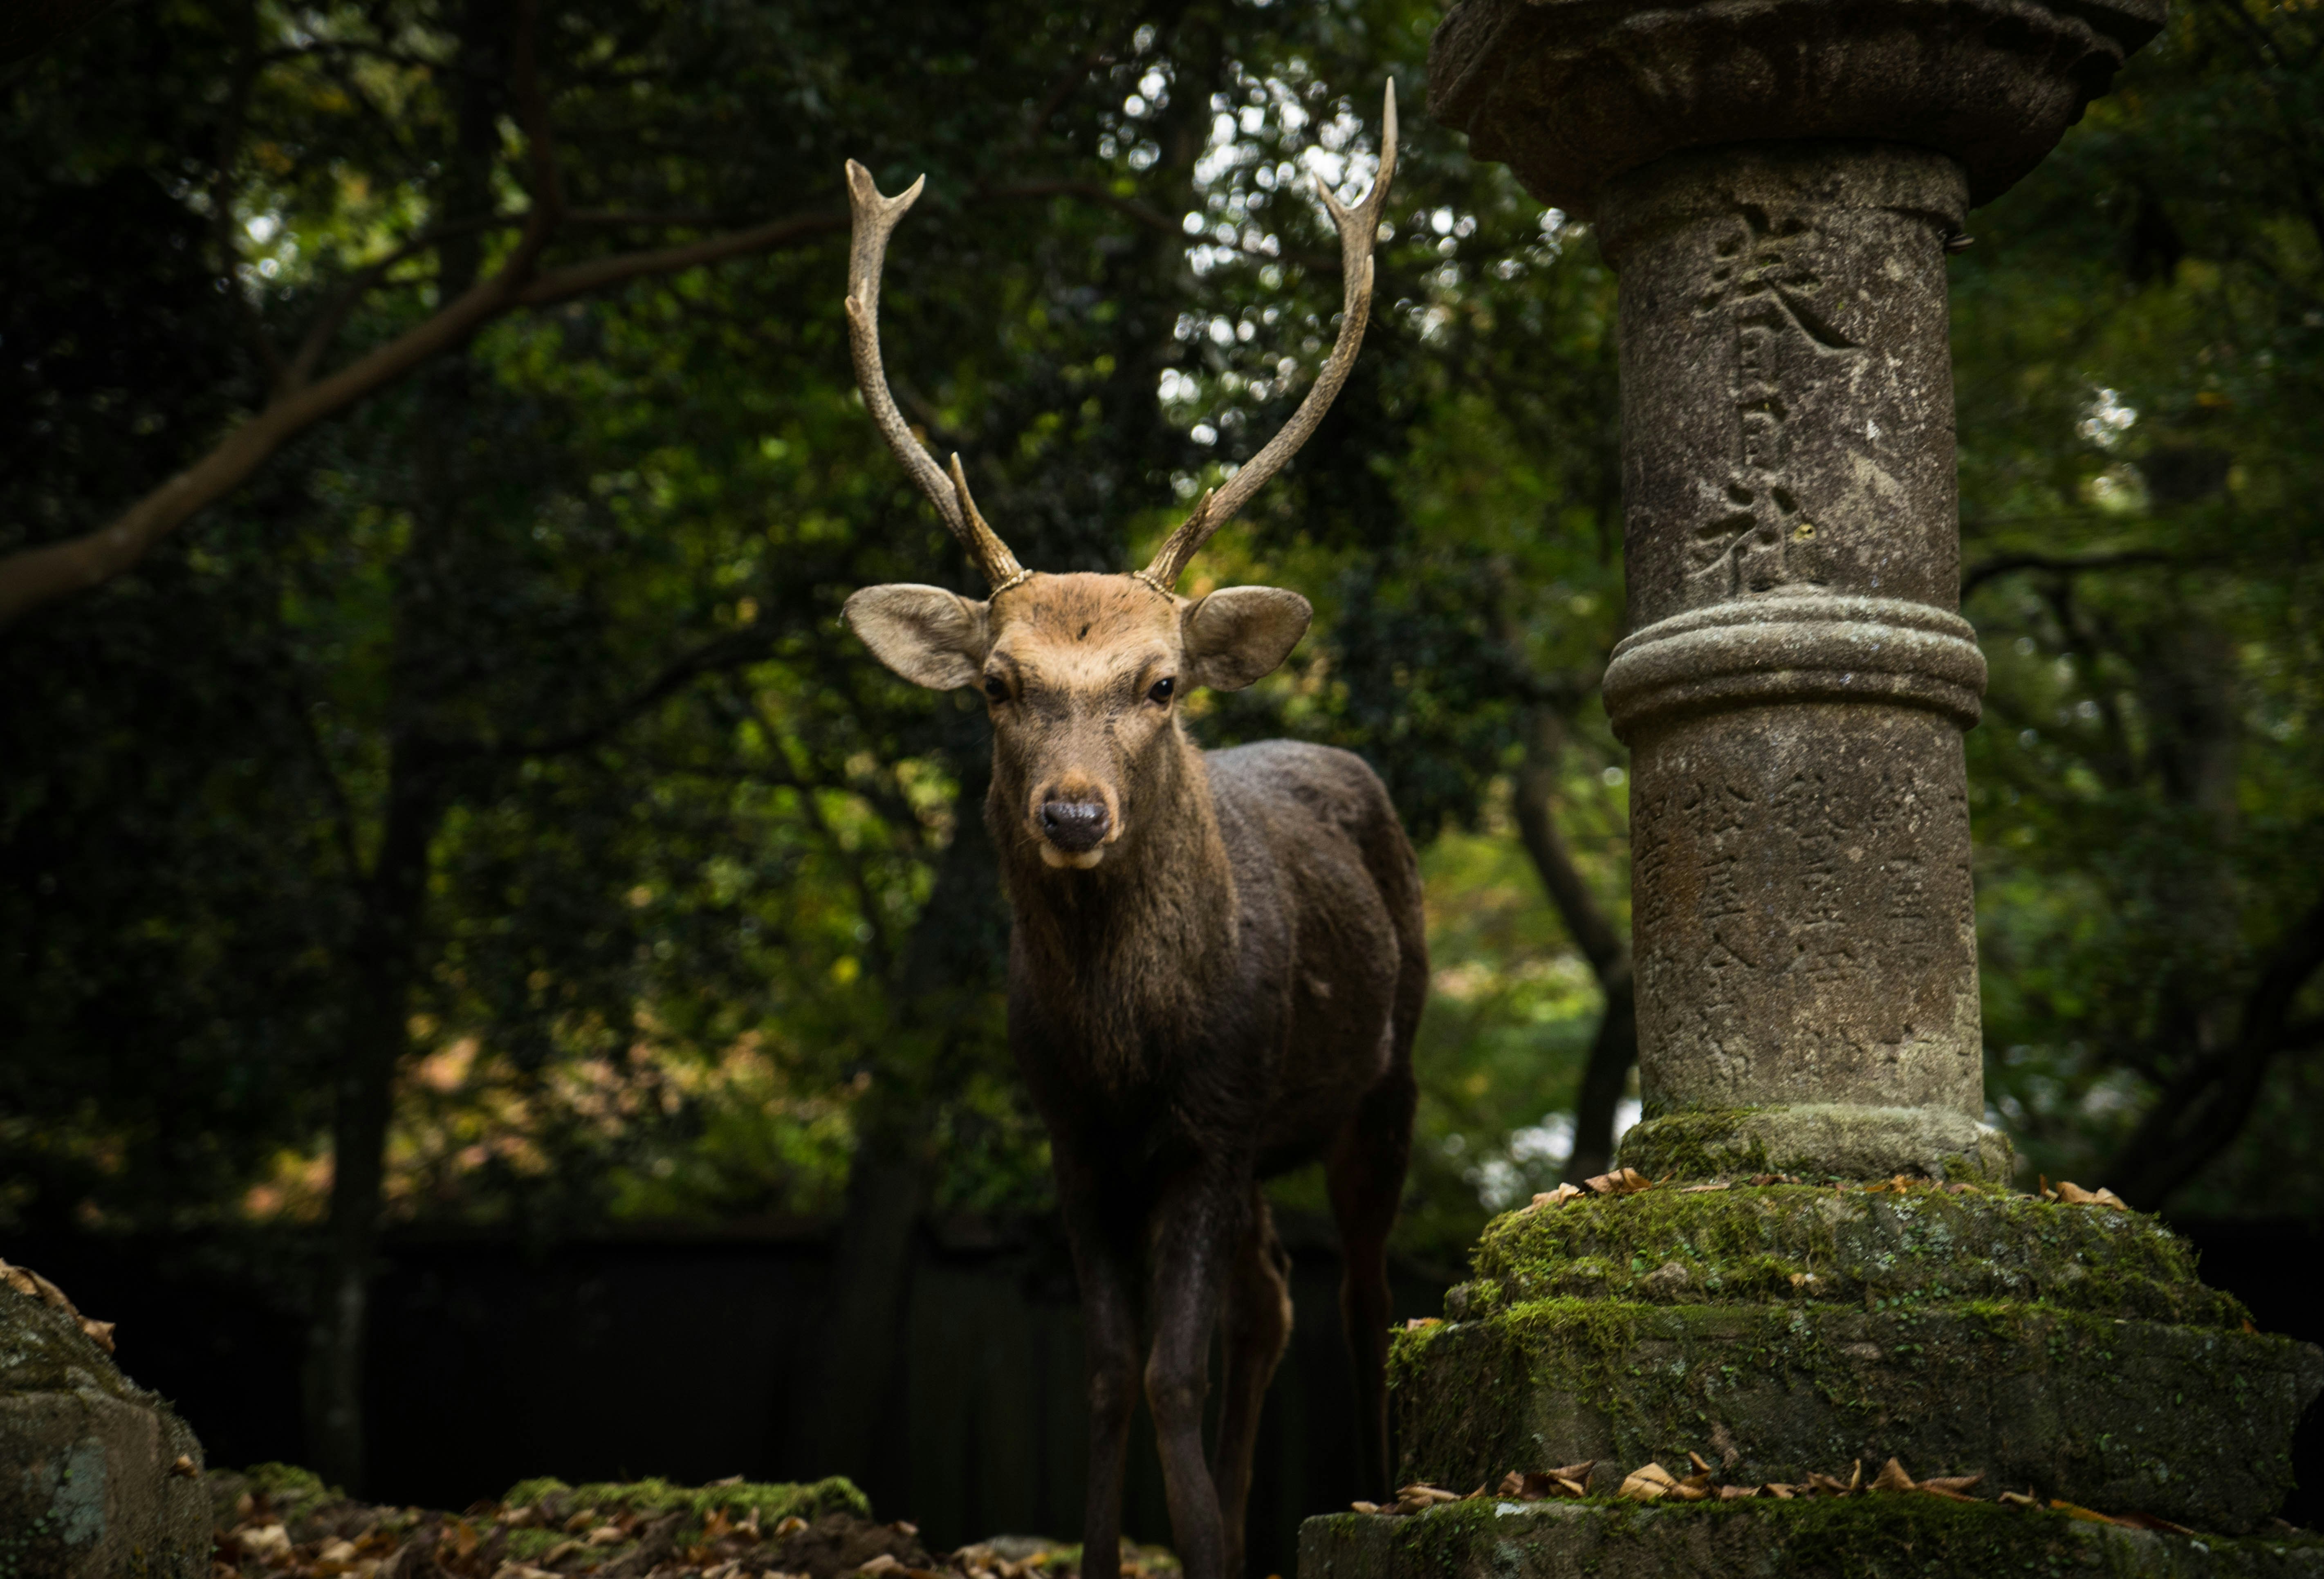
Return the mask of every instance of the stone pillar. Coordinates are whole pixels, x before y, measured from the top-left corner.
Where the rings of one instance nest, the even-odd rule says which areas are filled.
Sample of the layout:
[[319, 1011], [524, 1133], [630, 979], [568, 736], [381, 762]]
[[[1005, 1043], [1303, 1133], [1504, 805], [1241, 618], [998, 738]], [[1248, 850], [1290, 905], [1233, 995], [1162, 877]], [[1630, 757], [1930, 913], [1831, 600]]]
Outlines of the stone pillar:
[[1605, 676], [1614, 729], [1633, 749], [1634, 930], [1644, 1122], [1624, 1141], [1623, 1160], [1653, 1176], [1768, 1171], [1854, 1177], [2006, 1177], [2010, 1150], [1982, 1121], [1981, 1050], [1961, 732], [1977, 721], [1986, 667], [1958, 607], [1959, 540], [1944, 263], [1969, 208], [2030, 170], [2162, 17], [2161, 0], [2051, 5], [2017, 0], [1776, 0], [1685, 6], [1572, 0], [1467, 0], [1446, 19], [1431, 56], [1432, 108], [1544, 199], [1592, 222], [1620, 281], [1620, 369], [1630, 631]]
[[[2006, 1144], [1984, 1126], [1961, 732], [1976, 720], [1985, 669], [1956, 605], [1958, 532], [1943, 264], [1967, 211], [2028, 171], [2163, 15], [2158, 0], [1462, 0], [1440, 28], [1431, 61], [1432, 107], [1545, 201], [1592, 221], [1618, 275], [1630, 628], [1605, 677], [1609, 713], [1632, 747], [1635, 949], [1646, 1118], [1623, 1143], [1626, 1162], [1704, 1185], [1544, 1196], [1489, 1224], [1441, 1320], [1393, 1337], [1401, 1482], [1510, 1490], [1400, 1518], [1350, 1511], [1303, 1526], [1299, 1579], [1536, 1579], [2098, 1571], [2121, 1575], [2288, 1574], [2280, 1540], [2255, 1535], [2289, 1485], [2292, 1428], [2324, 1382], [2324, 1352], [2254, 1331], [2236, 1302], [2200, 1284], [2190, 1251], [2151, 1217], [2010, 1191]], [[2088, 1510], [2163, 1519], [2206, 1532], [2199, 1543], [2033, 1510], [2023, 1489]], [[1972, 1504], [1893, 1492], [1896, 1472], [1973, 1483]], [[1862, 1503], [1828, 1498], [1895, 1460]]]

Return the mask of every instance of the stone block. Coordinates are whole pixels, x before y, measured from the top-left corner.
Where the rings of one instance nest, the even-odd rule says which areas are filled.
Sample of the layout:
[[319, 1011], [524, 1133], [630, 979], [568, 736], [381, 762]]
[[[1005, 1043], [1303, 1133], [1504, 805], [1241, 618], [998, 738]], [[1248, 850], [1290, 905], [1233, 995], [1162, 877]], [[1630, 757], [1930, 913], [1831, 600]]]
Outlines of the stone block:
[[0, 1579], [201, 1579], [208, 1574], [212, 1542], [209, 1510], [198, 1475], [202, 1449], [190, 1430], [161, 1399], [135, 1387], [65, 1311], [0, 1286]]
[[1404, 1478], [1463, 1490], [1523, 1470], [1598, 1458], [1610, 1473], [1702, 1453], [1732, 1483], [1795, 1482], [1897, 1456], [1918, 1475], [1987, 1474], [1988, 1486], [2226, 1532], [2251, 1531], [2266, 1520], [2291, 1483], [2291, 1436], [2324, 1381], [2324, 1351], [2249, 1330], [2239, 1305], [2199, 1283], [2187, 1251], [2153, 1220], [2107, 1209], [1930, 1189], [1880, 1195], [1781, 1187], [1581, 1200], [1501, 1218], [1480, 1243], [1476, 1279], [1448, 1297], [1449, 1323], [1400, 1334], [1392, 1356]]
[[1798, 1579], [1967, 1579], [2005, 1574], [2101, 1574], [2121, 1579], [2318, 1579], [2324, 1574], [2324, 1542], [2312, 1534], [2239, 1538], [2177, 1536], [2100, 1524], [2055, 1512], [1953, 1503], [1909, 1492], [1840, 1499], [1645, 1506], [1615, 1502], [1512, 1503], [1484, 1498], [1406, 1518], [1343, 1514], [1307, 1519], [1301, 1528], [1300, 1579], [1730, 1579], [1763, 1575]]

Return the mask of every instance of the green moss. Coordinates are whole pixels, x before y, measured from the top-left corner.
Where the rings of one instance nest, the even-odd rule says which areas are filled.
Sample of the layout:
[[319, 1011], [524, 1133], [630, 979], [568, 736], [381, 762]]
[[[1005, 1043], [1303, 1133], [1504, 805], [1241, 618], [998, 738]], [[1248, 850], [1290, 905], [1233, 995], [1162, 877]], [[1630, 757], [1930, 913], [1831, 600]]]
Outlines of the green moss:
[[742, 1482], [698, 1487], [679, 1486], [657, 1478], [626, 1482], [595, 1482], [572, 1486], [548, 1477], [517, 1482], [502, 1500], [506, 1506], [530, 1505], [561, 1497], [570, 1507], [652, 1515], [680, 1510], [702, 1518], [721, 1508], [733, 1517], [757, 1510], [764, 1526], [791, 1515], [811, 1519], [831, 1513], [844, 1513], [869, 1520], [872, 1516], [869, 1500], [853, 1482], [841, 1476], [805, 1484]]
[[247, 1467], [243, 1473], [251, 1491], [266, 1495], [278, 1508], [286, 1508], [300, 1502], [342, 1501], [346, 1493], [326, 1483], [318, 1474], [303, 1467], [270, 1461]]
[[1775, 1171], [1761, 1143], [1738, 1138], [1735, 1131], [1741, 1122], [1766, 1110], [1756, 1107], [1643, 1114], [1638, 1129], [1652, 1124], [1654, 1173], [1692, 1179], [1738, 1173], [1751, 1174]]
[[2273, 1579], [2324, 1573], [2324, 1544], [2312, 1537], [2198, 1540], [2099, 1525], [2053, 1513], [1914, 1496], [1869, 1495], [1846, 1499], [1649, 1505], [1606, 1501], [1517, 1506], [1481, 1499], [1403, 1519], [1342, 1514], [1306, 1521], [1301, 1536], [1301, 1579], [1539, 1579], [1583, 1572], [1607, 1579], [1690, 1579], [1693, 1576], [1778, 1574], [1807, 1579], [1920, 1579], [1926, 1575], [2073, 1574], [2082, 1579]]
[[2324, 1355], [2279, 1337], [2119, 1318], [2027, 1300], [1679, 1304], [1563, 1297], [1515, 1304], [1485, 1319], [1429, 1329], [1398, 1347], [1396, 1382], [1406, 1477], [1463, 1489], [1510, 1471], [1593, 1458], [1627, 1468], [1702, 1453], [1745, 1483], [1797, 1480], [1895, 1454], [1921, 1474], [1989, 1472], [1995, 1482], [2102, 1508], [2144, 1510], [2209, 1528], [2246, 1528], [2271, 1511], [2289, 1483], [2291, 1428], [2324, 1379]]
[[1626, 1196], [1584, 1198], [1506, 1214], [1489, 1224], [1473, 1256], [1475, 1276], [1447, 1305], [1473, 1318], [1541, 1298], [1600, 1297], [1662, 1304], [1810, 1301], [1863, 1307], [1981, 1298], [2041, 1302], [2054, 1307], [2240, 1331], [2248, 1315], [2235, 1298], [2201, 1285], [2190, 1250], [2153, 1216], [1990, 1192], [1915, 1189], [1901, 1195], [1794, 1185], [1698, 1192], [1660, 1189]]

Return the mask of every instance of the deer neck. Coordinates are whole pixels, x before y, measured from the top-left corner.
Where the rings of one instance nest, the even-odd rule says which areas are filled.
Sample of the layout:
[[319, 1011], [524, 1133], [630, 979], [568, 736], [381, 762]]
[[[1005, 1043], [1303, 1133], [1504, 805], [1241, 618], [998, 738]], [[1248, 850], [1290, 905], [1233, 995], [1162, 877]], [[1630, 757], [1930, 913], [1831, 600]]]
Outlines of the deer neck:
[[1238, 895], [1203, 753], [1174, 728], [1130, 800], [1128, 830], [1099, 867], [1084, 871], [1046, 866], [1019, 820], [1021, 797], [998, 762], [988, 811], [999, 843], [1022, 958], [1047, 1009], [1065, 1017], [1099, 1052], [1133, 1060], [1154, 1024], [1188, 1022], [1187, 1010], [1204, 994], [1215, 972], [1233, 958], [1240, 928]]

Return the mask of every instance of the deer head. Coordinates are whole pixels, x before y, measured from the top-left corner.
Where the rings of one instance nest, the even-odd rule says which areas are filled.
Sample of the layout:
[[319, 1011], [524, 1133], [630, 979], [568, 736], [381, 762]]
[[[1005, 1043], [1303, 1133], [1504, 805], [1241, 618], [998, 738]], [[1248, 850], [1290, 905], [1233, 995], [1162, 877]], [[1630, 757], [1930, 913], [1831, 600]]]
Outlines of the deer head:
[[958, 455], [941, 469], [901, 419], [884, 375], [876, 319], [888, 236], [924, 189], [925, 176], [895, 199], [882, 197], [862, 165], [847, 163], [853, 217], [850, 291], [845, 303], [858, 385], [879, 431], [991, 585], [982, 602], [928, 585], [888, 585], [862, 589], [847, 599], [843, 617], [878, 659], [904, 679], [938, 690], [973, 686], [984, 692], [994, 729], [996, 833], [1011, 827], [1048, 867], [1090, 869], [1130, 844], [1184, 782], [1189, 745], [1177, 723], [1177, 703], [1194, 686], [1240, 689], [1275, 670], [1307, 629], [1312, 606], [1295, 591], [1237, 586], [1188, 600], [1174, 589], [1194, 555], [1286, 463], [1318, 426], [1350, 373], [1368, 320], [1373, 281], [1372, 245], [1396, 162], [1397, 117], [1393, 81], [1387, 88], [1379, 174], [1364, 201], [1351, 210], [1315, 181], [1341, 235], [1343, 284], [1342, 320], [1331, 355], [1290, 421], [1222, 487], [1205, 494], [1145, 568], [1120, 575], [1027, 571], [977, 510]]

